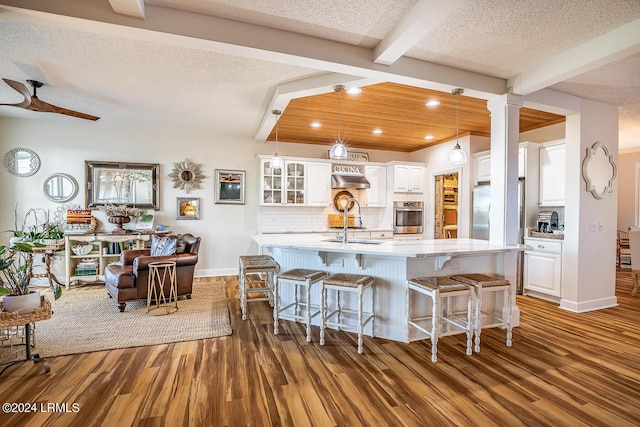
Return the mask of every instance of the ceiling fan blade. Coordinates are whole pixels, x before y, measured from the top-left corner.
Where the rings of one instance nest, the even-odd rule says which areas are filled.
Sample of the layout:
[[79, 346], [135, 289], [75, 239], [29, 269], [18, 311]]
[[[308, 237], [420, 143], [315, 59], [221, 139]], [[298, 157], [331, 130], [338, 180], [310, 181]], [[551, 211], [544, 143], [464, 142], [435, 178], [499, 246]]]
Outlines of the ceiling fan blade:
[[0, 104], [1, 105], [13, 106], [17, 107], [26, 108], [31, 104], [32, 98], [30, 93], [28, 89], [24, 84], [8, 79], [3, 78], [2, 80], [13, 89], [25, 97], [24, 101], [20, 103], [14, 104]]
[[66, 115], [78, 118], [95, 121], [100, 119], [100, 117], [95, 116], [64, 108], [53, 105], [43, 101], [37, 98], [31, 98], [31, 104], [27, 107], [29, 110], [41, 112], [48, 112]]

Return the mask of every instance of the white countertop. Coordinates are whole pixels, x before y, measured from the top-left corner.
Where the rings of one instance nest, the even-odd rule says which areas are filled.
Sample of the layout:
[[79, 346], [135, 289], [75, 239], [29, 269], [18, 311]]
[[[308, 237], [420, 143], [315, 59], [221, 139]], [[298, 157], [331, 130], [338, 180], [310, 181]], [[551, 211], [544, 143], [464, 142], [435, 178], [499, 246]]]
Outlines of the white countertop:
[[264, 247], [285, 248], [325, 252], [346, 253], [400, 257], [406, 258], [482, 254], [517, 251], [523, 251], [527, 249], [527, 245], [515, 245], [511, 246], [499, 245], [493, 245], [484, 240], [470, 239], [406, 240], [380, 240], [381, 244], [346, 243], [328, 241], [327, 237], [317, 234], [297, 234], [277, 235], [263, 234], [253, 236], [253, 240], [260, 246]]
[[[325, 233], [334, 233], [343, 232], [344, 228], [328, 228], [320, 229], [298, 230], [264, 230], [259, 233], [263, 234], [302, 234]], [[393, 228], [385, 227], [365, 227], [363, 228], [349, 227], [347, 232], [386, 232], [393, 233]]]

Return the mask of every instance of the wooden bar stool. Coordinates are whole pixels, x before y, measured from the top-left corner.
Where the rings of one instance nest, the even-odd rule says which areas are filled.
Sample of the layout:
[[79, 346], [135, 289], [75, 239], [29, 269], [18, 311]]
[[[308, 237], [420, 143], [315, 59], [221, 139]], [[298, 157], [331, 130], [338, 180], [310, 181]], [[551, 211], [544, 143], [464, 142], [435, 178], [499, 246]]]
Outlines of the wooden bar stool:
[[[475, 291], [472, 286], [446, 277], [420, 277], [411, 279], [407, 282], [406, 339], [409, 343], [410, 325], [428, 335], [431, 340], [431, 361], [435, 363], [437, 359], [437, 346], [439, 337], [467, 333], [466, 354], [471, 356], [472, 352], [473, 317], [475, 306]], [[411, 305], [412, 295], [420, 294], [430, 298], [432, 306], [431, 314], [426, 316], [411, 317]], [[466, 298], [466, 311], [453, 311], [453, 297]]]
[[[475, 343], [474, 352], [480, 352], [480, 337], [482, 328], [502, 327], [506, 327], [506, 346], [511, 348], [512, 342], [512, 327], [511, 322], [512, 296], [511, 285], [508, 280], [484, 274], [464, 274], [451, 276], [451, 279], [466, 283], [474, 287], [476, 292], [475, 316], [474, 323]], [[489, 292], [495, 293], [500, 292], [506, 293], [507, 299], [506, 316], [499, 312], [501, 307], [494, 308], [493, 312], [482, 311], [482, 302]]]
[[[270, 255], [244, 255], [239, 257], [239, 286], [240, 302], [242, 314], [242, 319], [245, 320], [248, 309], [247, 305], [249, 302], [268, 301], [273, 305], [274, 274], [278, 273], [280, 266]], [[248, 298], [249, 293], [266, 293], [265, 297], [256, 297]], [[254, 280], [248, 276], [258, 275], [258, 280]], [[258, 287], [253, 287], [250, 285], [258, 285]]]
[[[311, 287], [316, 283], [327, 277], [327, 272], [308, 269], [293, 269], [276, 275], [274, 294], [274, 334], [278, 335], [278, 319], [298, 321], [303, 321], [306, 325], [306, 341], [311, 343], [311, 324], [312, 318], [320, 314], [320, 304], [311, 304]], [[284, 306], [281, 305], [281, 290], [284, 285], [294, 286], [294, 301]], [[299, 289], [303, 287], [305, 296], [303, 300], [300, 300]]]
[[[364, 328], [368, 322], [372, 321], [372, 337], [375, 329], [375, 281], [373, 277], [353, 274], [333, 274], [322, 281], [321, 304], [322, 322], [320, 332], [320, 345], [324, 345], [324, 334], [326, 326], [332, 326], [342, 330], [357, 332], [358, 336], [358, 353], [363, 353], [363, 332]], [[356, 294], [357, 298], [358, 306], [357, 310], [342, 308], [342, 297], [345, 292]], [[334, 290], [336, 295], [336, 309], [328, 314], [327, 293], [328, 290]], [[364, 292], [369, 288], [371, 298], [370, 302], [371, 306], [370, 311], [365, 312], [363, 306], [363, 298]], [[357, 325], [348, 324], [344, 318], [345, 314], [357, 314]], [[331, 320], [334, 316], [338, 316], [336, 321]]]

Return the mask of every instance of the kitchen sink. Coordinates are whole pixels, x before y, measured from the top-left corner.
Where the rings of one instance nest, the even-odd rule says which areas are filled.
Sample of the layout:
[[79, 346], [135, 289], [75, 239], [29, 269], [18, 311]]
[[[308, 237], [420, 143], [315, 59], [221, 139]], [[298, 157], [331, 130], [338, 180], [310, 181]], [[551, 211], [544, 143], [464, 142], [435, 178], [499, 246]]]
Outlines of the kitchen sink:
[[[348, 239], [347, 244], [351, 243], [366, 244], [376, 245], [381, 244], [385, 242], [385, 240], [377, 240], [355, 239]], [[334, 239], [327, 239], [323, 241], [330, 242], [342, 243], [342, 240], [333, 238]]]

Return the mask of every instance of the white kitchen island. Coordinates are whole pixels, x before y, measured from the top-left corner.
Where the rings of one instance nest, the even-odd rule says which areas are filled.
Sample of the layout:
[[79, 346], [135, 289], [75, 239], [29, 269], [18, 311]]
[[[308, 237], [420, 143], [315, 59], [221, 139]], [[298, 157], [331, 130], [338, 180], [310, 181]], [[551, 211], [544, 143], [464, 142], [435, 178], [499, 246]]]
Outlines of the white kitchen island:
[[[425, 338], [420, 332], [412, 330], [408, 338], [406, 329], [407, 291], [407, 279], [423, 276], [446, 276], [455, 274], [474, 273], [494, 274], [509, 279], [512, 285], [512, 326], [519, 326], [519, 311], [515, 304], [515, 279], [517, 271], [517, 253], [526, 249], [525, 245], [504, 246], [488, 244], [488, 241], [471, 239], [451, 239], [400, 241], [391, 240], [341, 243], [317, 234], [265, 234], [252, 236], [261, 253], [266, 250], [281, 265], [281, 271], [296, 268], [305, 268], [321, 270], [330, 273], [347, 273], [374, 276], [376, 281], [376, 315], [375, 330], [370, 326], [365, 331], [368, 335], [404, 342]], [[506, 301], [482, 300], [485, 309], [506, 307]], [[430, 312], [431, 307], [413, 303], [412, 312]], [[312, 304], [320, 304], [320, 294], [318, 286], [312, 294]], [[285, 300], [292, 299], [292, 294], [280, 296]], [[345, 300], [345, 305], [352, 305], [353, 301]], [[319, 318], [315, 318], [313, 323], [319, 325]]]

